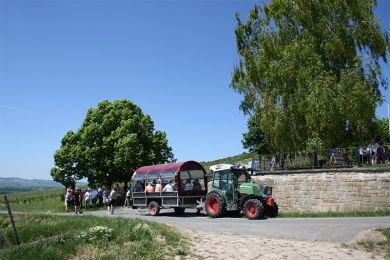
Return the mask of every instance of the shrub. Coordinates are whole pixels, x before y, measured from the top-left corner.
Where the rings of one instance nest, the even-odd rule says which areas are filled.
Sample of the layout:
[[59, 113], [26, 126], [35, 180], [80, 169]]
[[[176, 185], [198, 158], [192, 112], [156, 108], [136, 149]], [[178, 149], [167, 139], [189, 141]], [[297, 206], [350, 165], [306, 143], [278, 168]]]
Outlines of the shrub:
[[87, 232], [83, 232], [79, 235], [76, 238], [87, 243], [94, 244], [98, 244], [104, 242], [110, 241], [113, 237], [113, 229], [103, 226], [94, 226], [96, 227], [89, 228]]
[[134, 241], [138, 241], [145, 238], [152, 240], [154, 236], [154, 232], [147, 223], [138, 223], [134, 228], [129, 231], [129, 236], [130, 240]]

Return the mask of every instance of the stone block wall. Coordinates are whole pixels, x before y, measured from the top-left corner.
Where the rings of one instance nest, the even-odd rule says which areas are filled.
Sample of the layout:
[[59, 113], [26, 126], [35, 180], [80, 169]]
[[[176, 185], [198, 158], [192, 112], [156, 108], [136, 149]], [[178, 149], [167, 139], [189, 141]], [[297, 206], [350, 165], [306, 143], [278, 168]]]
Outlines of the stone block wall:
[[344, 169], [346, 170], [325, 171], [327, 172], [315, 171], [306, 171], [282, 173], [271, 173], [263, 175], [251, 176], [258, 183], [263, 183], [273, 186], [273, 195], [279, 206], [280, 211], [289, 212], [319, 212], [334, 211], [338, 212], [353, 211], [368, 211], [390, 209], [390, 170], [385, 171], [373, 170], [360, 170]]

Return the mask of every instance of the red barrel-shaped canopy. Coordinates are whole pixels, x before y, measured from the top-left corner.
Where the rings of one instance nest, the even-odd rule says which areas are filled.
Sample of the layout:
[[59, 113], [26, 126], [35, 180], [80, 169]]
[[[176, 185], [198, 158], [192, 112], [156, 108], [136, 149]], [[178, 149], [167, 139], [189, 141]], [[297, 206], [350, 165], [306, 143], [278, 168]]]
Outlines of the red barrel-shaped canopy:
[[134, 173], [132, 179], [135, 180], [154, 179], [163, 178], [161, 179], [170, 178], [174, 178], [175, 175], [182, 171], [201, 170], [205, 175], [206, 173], [202, 165], [195, 161], [187, 161], [185, 162], [175, 163], [161, 164], [157, 165], [145, 166], [138, 168]]

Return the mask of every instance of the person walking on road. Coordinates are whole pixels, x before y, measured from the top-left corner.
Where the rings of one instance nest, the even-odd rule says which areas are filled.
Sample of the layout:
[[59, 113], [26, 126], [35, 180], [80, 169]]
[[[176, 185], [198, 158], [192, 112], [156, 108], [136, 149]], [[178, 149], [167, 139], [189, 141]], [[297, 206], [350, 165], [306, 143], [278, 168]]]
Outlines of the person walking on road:
[[110, 195], [109, 196], [109, 201], [108, 214], [114, 214], [115, 207], [118, 196], [117, 188], [113, 188], [111, 191]]

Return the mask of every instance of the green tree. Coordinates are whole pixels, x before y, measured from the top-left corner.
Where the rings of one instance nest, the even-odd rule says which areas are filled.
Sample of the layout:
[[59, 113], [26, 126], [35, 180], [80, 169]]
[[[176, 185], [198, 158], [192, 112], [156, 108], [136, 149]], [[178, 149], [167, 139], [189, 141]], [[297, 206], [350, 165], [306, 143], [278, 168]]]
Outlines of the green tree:
[[61, 142], [61, 149], [57, 150], [54, 156], [54, 160], [56, 166], [52, 168], [50, 173], [54, 181], [58, 182], [62, 184], [66, 187], [74, 187], [77, 180], [83, 179], [83, 173], [81, 165], [79, 162], [80, 155], [80, 151], [78, 145], [79, 138], [73, 131], [69, 131], [63, 138]]
[[239, 108], [245, 113], [256, 117], [259, 122], [256, 126], [262, 130], [266, 142], [270, 149], [283, 151], [302, 149], [317, 143], [327, 147], [356, 145], [371, 139], [375, 123], [375, 107], [382, 102], [381, 87], [387, 87], [379, 62], [382, 58], [387, 63], [386, 57], [390, 46], [388, 32], [382, 32], [373, 11], [377, 1], [371, 0], [352, 1], [348, 0], [272, 0], [261, 8], [256, 6], [251, 9], [248, 20], [244, 23], [237, 13], [236, 39], [239, 56], [239, 62], [232, 74], [231, 88], [245, 96]]
[[168, 144], [165, 132], [155, 131], [154, 124], [149, 115], [145, 115], [138, 106], [127, 100], [123, 99], [112, 102], [107, 101], [103, 101], [98, 104], [97, 108], [90, 108], [81, 127], [76, 133], [70, 132], [63, 138], [61, 148], [54, 153], [55, 163], [59, 170], [52, 170], [56, 175], [59, 171], [61, 177], [56, 179], [68, 176], [77, 176], [77, 178], [86, 177], [91, 185], [110, 185], [115, 182], [120, 182], [127, 183], [133, 172], [140, 166], [169, 162], [174, 160], [174, 156], [171, 148]]
[[377, 138], [388, 144], [390, 143], [390, 137], [389, 122], [387, 118], [378, 118], [377, 121], [377, 125], [378, 127], [376, 132]]
[[250, 152], [254, 152], [258, 155], [264, 154], [268, 152], [269, 152], [268, 148], [265, 142], [264, 134], [259, 123], [260, 123], [260, 121], [256, 115], [256, 114], [249, 117], [247, 125], [248, 127], [248, 132], [243, 134], [242, 144], [245, 149], [249, 149]]

